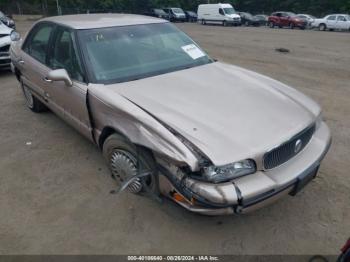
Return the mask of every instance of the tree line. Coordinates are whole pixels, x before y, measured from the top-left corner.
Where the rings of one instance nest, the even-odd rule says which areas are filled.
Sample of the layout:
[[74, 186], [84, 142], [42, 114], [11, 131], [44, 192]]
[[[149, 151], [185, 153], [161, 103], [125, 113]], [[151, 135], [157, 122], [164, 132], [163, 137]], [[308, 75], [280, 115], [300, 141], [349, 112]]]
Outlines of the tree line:
[[237, 10], [250, 12], [254, 14], [261, 13], [269, 14], [274, 11], [281, 10], [286, 11], [290, 11], [298, 13], [308, 13], [317, 16], [322, 16], [331, 13], [350, 13], [350, 0], [220, 0], [141, 0], [0, 0], [0, 9], [8, 13], [29, 13], [36, 14], [53, 15], [57, 14], [57, 1], [63, 14], [68, 13], [103, 12], [119, 12], [142, 13], [152, 8], [173, 6], [171, 7], [180, 7], [186, 10], [191, 10], [196, 11], [199, 4], [208, 3], [215, 3], [219, 2], [231, 3]]

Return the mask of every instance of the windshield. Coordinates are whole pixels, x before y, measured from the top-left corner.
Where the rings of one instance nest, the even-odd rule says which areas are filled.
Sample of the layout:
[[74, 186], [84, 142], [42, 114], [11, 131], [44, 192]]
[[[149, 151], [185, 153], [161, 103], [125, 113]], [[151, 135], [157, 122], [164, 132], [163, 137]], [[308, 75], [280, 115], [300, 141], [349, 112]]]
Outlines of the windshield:
[[287, 12], [286, 14], [291, 17], [296, 17], [296, 14], [291, 12]]
[[236, 13], [234, 9], [235, 8], [223, 8], [223, 9], [225, 13], [225, 14], [232, 15], [230, 14], [235, 14]]
[[173, 8], [172, 11], [177, 14], [184, 14], [183, 10], [179, 8]]
[[108, 84], [129, 81], [157, 75], [211, 63], [212, 61], [187, 35], [168, 22], [158, 24], [150, 24], [83, 30], [78, 30], [79, 39], [90, 74], [93, 82]]
[[245, 17], [249, 18], [250, 19], [254, 18], [253, 17], [250, 13], [243, 13]]
[[159, 15], [166, 15], [166, 13], [161, 9], [154, 9], [154, 12]]

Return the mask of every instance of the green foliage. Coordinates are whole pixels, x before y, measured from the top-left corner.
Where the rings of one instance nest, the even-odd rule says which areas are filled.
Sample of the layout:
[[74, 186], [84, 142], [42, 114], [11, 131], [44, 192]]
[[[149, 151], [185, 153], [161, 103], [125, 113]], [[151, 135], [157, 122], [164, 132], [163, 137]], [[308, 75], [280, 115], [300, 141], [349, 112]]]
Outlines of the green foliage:
[[[246, 11], [253, 13], [264, 13], [268, 14], [277, 10], [293, 11], [299, 13], [308, 13], [320, 16], [325, 14], [337, 12], [350, 13], [350, 0], [210, 0], [210, 3], [224, 2], [233, 4], [237, 10]], [[63, 13], [68, 13], [87, 12], [88, 9], [92, 12], [106, 11], [115, 12], [124, 12], [141, 13], [152, 7], [158, 7], [179, 6], [186, 10], [191, 10], [196, 11], [199, 4], [204, 3], [208, 3], [208, 0], [59, 0], [59, 3], [62, 8]], [[11, 12], [16, 13], [20, 11], [25, 12], [42, 13], [51, 14], [56, 12], [56, 0], [0, 0], [0, 9], [6, 12]]]

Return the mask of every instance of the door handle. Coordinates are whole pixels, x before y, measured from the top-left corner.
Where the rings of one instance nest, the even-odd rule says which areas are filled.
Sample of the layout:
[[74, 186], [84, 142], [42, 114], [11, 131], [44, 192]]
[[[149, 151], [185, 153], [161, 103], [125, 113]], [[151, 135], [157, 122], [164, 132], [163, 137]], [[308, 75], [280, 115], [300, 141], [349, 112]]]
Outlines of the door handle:
[[52, 83], [53, 81], [49, 79], [46, 77], [45, 76], [42, 80], [48, 83]]

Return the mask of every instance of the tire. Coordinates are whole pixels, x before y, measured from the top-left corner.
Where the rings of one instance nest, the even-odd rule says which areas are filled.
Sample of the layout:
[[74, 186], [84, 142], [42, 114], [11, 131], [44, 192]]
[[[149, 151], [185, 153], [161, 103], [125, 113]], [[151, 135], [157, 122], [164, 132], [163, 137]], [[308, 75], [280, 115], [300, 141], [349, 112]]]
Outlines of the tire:
[[[137, 168], [137, 174], [144, 172], [151, 172], [150, 176], [139, 178], [138, 181], [142, 186], [133, 192], [132, 188], [128, 187], [129, 192], [136, 194], [149, 191], [159, 195], [158, 180], [156, 164], [152, 154], [147, 150], [137, 146], [132, 143], [127, 139], [123, 136], [116, 133], [114, 133], [105, 140], [103, 144], [103, 155], [106, 160], [111, 173], [112, 178], [116, 180], [119, 187], [126, 180], [122, 177], [123, 174], [119, 175], [116, 171], [115, 164], [113, 161], [117, 155], [121, 153], [125, 155], [121, 157], [127, 157], [133, 165]], [[146, 184], [149, 190], [145, 190], [145, 186]]]
[[326, 31], [327, 27], [325, 24], [320, 24], [319, 27], [319, 31]]
[[295, 26], [293, 23], [290, 23], [289, 26], [289, 28], [293, 30]]
[[48, 111], [48, 108], [39, 100], [33, 95], [30, 89], [26, 86], [24, 84], [22, 79], [20, 79], [20, 83], [26, 103], [27, 107], [32, 111], [36, 113], [39, 113], [43, 112]]
[[205, 19], [202, 19], [201, 21], [202, 25], [206, 25], [206, 23]]
[[245, 21], [245, 26], [249, 27], [247, 26], [249, 26], [249, 22], [247, 21]]
[[222, 24], [225, 28], [227, 25], [227, 21], [225, 19], [222, 23]]
[[269, 26], [270, 28], [274, 28], [275, 26], [274, 22], [269, 22]]

